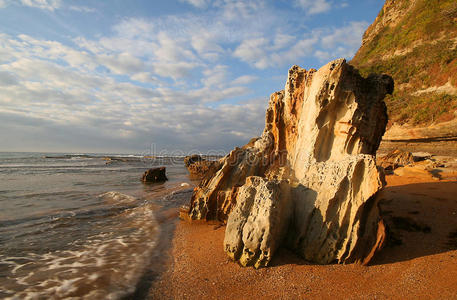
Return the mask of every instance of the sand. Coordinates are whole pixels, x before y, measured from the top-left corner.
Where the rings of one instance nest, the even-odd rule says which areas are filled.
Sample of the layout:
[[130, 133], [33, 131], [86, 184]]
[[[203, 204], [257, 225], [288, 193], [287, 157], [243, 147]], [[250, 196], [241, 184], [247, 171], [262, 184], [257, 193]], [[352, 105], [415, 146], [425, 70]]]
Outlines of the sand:
[[149, 299], [297, 299], [368, 299], [400, 298], [405, 299], [457, 299], [457, 236], [452, 240], [449, 233], [457, 231], [457, 181], [445, 180], [449, 178], [455, 178], [456, 174], [449, 173], [439, 181], [425, 173], [403, 172], [402, 176], [392, 175], [386, 177], [388, 185], [382, 193], [381, 207], [386, 220], [392, 224], [396, 239], [390, 240], [389, 244], [381, 250], [369, 266], [352, 265], [315, 265], [307, 262], [285, 249], [279, 249], [269, 267], [257, 270], [250, 268], [244, 268], [229, 260], [223, 250], [224, 227], [216, 224], [179, 221], [176, 228], [165, 270], [154, 283], [149, 292]]

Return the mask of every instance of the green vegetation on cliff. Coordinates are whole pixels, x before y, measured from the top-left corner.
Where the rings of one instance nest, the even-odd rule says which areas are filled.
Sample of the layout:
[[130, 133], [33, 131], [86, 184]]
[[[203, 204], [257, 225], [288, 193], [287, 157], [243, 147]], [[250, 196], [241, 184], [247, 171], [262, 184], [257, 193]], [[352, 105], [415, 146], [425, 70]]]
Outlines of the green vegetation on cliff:
[[393, 77], [396, 85], [394, 94], [386, 99], [390, 119], [395, 122], [412, 124], [416, 125], [449, 120], [454, 117], [453, 113], [457, 108], [457, 2], [453, 0], [387, 0], [383, 8], [374, 22], [365, 33], [362, 46], [357, 53], [351, 63], [360, 69], [362, 74], [366, 76], [370, 73], [387, 73]]

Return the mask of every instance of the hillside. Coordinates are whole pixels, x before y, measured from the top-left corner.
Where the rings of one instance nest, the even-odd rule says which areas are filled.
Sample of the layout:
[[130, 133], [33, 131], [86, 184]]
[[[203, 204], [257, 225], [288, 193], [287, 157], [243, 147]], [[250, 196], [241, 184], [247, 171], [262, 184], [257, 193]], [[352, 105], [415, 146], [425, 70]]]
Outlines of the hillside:
[[[390, 123], [395, 132], [400, 132], [399, 128], [422, 128], [416, 131], [417, 137], [446, 136], [457, 136], [457, 125], [456, 115], [457, 105], [457, 0], [386, 0], [384, 6], [372, 25], [367, 29], [363, 37], [362, 45], [350, 63], [361, 70], [362, 76], [373, 72], [390, 74], [394, 79], [396, 85], [393, 95], [386, 98]], [[432, 126], [435, 130], [431, 133], [426, 133]]]

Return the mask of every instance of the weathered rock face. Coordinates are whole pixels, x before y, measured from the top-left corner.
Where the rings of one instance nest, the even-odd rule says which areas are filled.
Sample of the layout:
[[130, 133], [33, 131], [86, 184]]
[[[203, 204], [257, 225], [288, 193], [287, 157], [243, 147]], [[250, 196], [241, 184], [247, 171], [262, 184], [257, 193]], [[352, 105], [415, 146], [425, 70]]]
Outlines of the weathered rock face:
[[142, 181], [145, 182], [152, 182], [150, 183], [158, 182], [162, 182], [168, 180], [166, 176], [166, 168], [164, 167], [160, 167], [158, 168], [153, 168], [146, 171], [145, 172], [142, 177]]
[[268, 180], [257, 176], [247, 177], [246, 184], [239, 188], [237, 199], [237, 204], [229, 217], [227, 225], [224, 243], [226, 252], [232, 259], [237, 260], [244, 266], [254, 264], [255, 267], [266, 266], [285, 234], [288, 227], [288, 221], [291, 215], [292, 211], [291, 201], [289, 195], [290, 188], [287, 181]]
[[345, 262], [368, 262], [375, 250], [381, 246], [384, 238], [384, 226], [379, 216], [375, 195], [383, 186], [383, 176], [376, 167], [374, 156], [385, 130], [387, 120], [386, 107], [382, 99], [394, 89], [391, 77], [374, 75], [363, 79], [355, 69], [341, 59], [329, 63], [318, 70], [305, 70], [294, 65], [290, 70], [285, 90], [272, 94], [266, 114], [266, 127], [261, 137], [253, 140], [243, 147], [235, 149], [219, 161], [220, 167], [204, 179], [193, 193], [189, 214], [192, 219], [218, 219], [227, 222], [225, 248], [230, 257], [245, 265], [266, 266], [279, 245], [285, 245], [307, 259], [318, 263]]

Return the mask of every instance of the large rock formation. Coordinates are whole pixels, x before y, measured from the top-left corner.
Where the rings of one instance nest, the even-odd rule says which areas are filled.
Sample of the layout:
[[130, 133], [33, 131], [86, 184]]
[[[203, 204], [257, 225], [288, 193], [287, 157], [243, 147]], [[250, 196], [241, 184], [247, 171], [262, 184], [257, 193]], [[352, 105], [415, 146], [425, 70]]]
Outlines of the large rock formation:
[[386, 75], [373, 75], [363, 79], [356, 70], [342, 59], [329, 63], [318, 70], [306, 70], [294, 65], [290, 70], [284, 91], [272, 93], [266, 115], [266, 126], [261, 137], [252, 140], [242, 148], [236, 148], [219, 161], [220, 167], [204, 178], [192, 195], [189, 216], [193, 219], [216, 219], [227, 222], [224, 245], [228, 255], [243, 265], [266, 266], [279, 245], [285, 245], [308, 260], [319, 263], [329, 263], [368, 262], [376, 249], [382, 245], [384, 237], [384, 226], [379, 216], [375, 195], [384, 186], [383, 173], [378, 172], [374, 156], [385, 130], [387, 120], [386, 107], [382, 99], [393, 90], [393, 80]]

